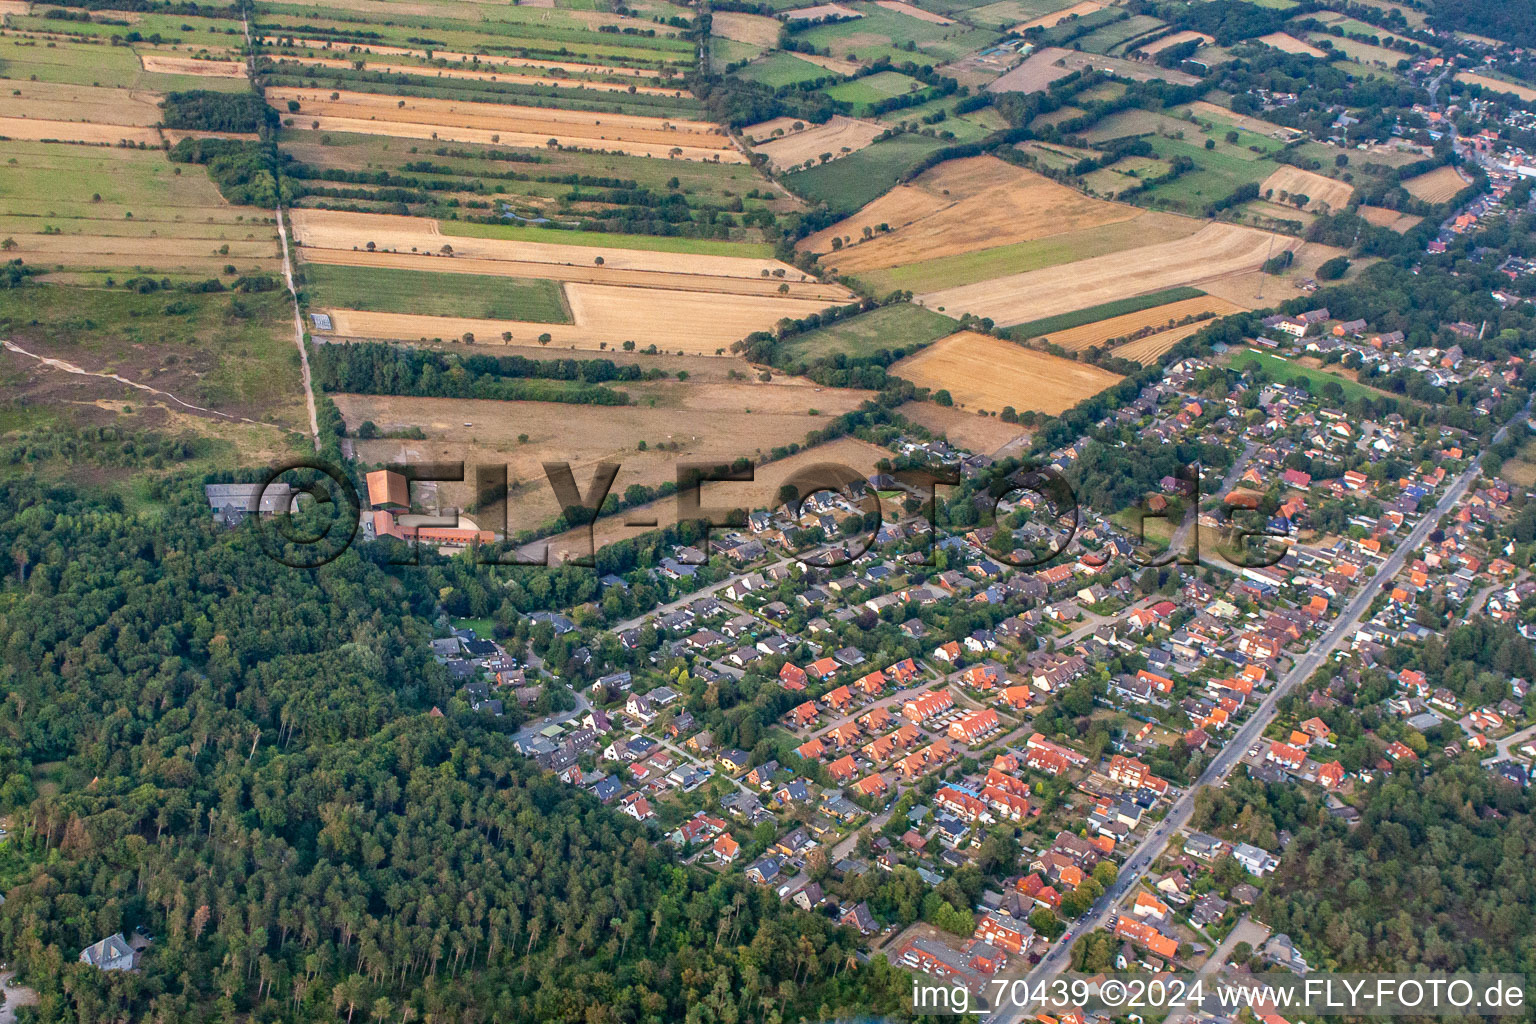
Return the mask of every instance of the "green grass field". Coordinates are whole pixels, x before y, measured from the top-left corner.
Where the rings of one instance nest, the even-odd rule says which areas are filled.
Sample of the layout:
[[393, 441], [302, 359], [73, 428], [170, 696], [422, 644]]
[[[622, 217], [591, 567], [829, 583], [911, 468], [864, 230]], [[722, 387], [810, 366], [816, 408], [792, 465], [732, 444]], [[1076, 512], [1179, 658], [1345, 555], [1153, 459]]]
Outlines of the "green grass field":
[[1231, 365], [1237, 368], [1245, 368], [1256, 365], [1263, 369], [1273, 381], [1292, 382], [1299, 378], [1307, 382], [1308, 390], [1317, 395], [1322, 395], [1324, 386], [1337, 383], [1342, 389], [1345, 399], [1381, 397], [1384, 393], [1325, 370], [1303, 366], [1274, 354], [1244, 349], [1231, 357]]
[[736, 73], [738, 77], [774, 88], [778, 88], [832, 77], [832, 73], [826, 69], [782, 51], [775, 50], [764, 57], [749, 64]]
[[1101, 304], [1020, 324], [1009, 330], [1010, 335], [1019, 340], [1037, 337], [1166, 304], [1198, 297], [1206, 293], [1197, 288], [1182, 286]]
[[[895, 65], [909, 61], [924, 63], [951, 61], [995, 41], [996, 35], [990, 30], [973, 28], [965, 24], [939, 25], [885, 9], [872, 3], [854, 3], [850, 5], [865, 15], [860, 19], [816, 26], [797, 34], [798, 38], [815, 46], [818, 52], [829, 50], [834, 56], [845, 57], [853, 55], [865, 63], [887, 55]], [[909, 43], [916, 48], [911, 51], [905, 49]]]
[[447, 235], [552, 243], [583, 246], [627, 248], [651, 251], [758, 258], [773, 256], [773, 247], [765, 244], [665, 236], [632, 235], [456, 221], [441, 221], [440, 230]]
[[786, 342], [787, 354], [796, 359], [813, 359], [840, 354], [855, 358], [869, 356], [882, 349], [914, 349], [958, 330], [957, 322], [945, 316], [908, 303], [898, 303], [879, 308], [797, 336]]
[[222, 207], [226, 206], [200, 165], [172, 164], [161, 151], [10, 140], [0, 152], [0, 214], [32, 214], [63, 213], [63, 206], [106, 204], [145, 208], [135, 214], [143, 218], [148, 207]]
[[1196, 169], [1184, 173], [1172, 181], [1140, 193], [1135, 197], [1138, 203], [1150, 202], [1186, 212], [1199, 213], [1207, 204], [1224, 198], [1241, 184], [1261, 181], [1274, 171], [1277, 165], [1270, 161], [1258, 159], [1257, 155], [1220, 141], [1212, 151], [1189, 141], [1154, 137], [1149, 139], [1157, 158], [1170, 161], [1179, 156], [1185, 156], [1194, 162]]
[[962, 3], [939, 3], [931, 5], [938, 10], [976, 25], [986, 27], [1007, 28], [1072, 6], [1075, 0], [999, 0], [994, 2], [968, 8]]
[[32, 80], [51, 83], [160, 91], [173, 91], [199, 88], [223, 91], [248, 90], [249, 83], [244, 79], [165, 74], [144, 71], [137, 53], [129, 47], [108, 45], [101, 42], [35, 40], [12, 36], [0, 37], [0, 77], [17, 81]]
[[944, 141], [911, 134], [905, 134], [880, 142], [837, 160], [786, 176], [786, 182], [796, 192], [814, 201], [825, 201], [835, 212], [850, 213], [882, 194], [898, 181], [904, 173], [929, 154], [945, 145]]
[[555, 323], [572, 322], [558, 282], [469, 274], [423, 272], [385, 268], [307, 264], [304, 269], [307, 290], [312, 300], [322, 305], [387, 312]]
[[893, 71], [885, 71], [837, 84], [824, 90], [824, 94], [833, 99], [853, 104], [857, 111], [883, 100], [905, 95], [916, 87], [922, 89], [921, 82]]

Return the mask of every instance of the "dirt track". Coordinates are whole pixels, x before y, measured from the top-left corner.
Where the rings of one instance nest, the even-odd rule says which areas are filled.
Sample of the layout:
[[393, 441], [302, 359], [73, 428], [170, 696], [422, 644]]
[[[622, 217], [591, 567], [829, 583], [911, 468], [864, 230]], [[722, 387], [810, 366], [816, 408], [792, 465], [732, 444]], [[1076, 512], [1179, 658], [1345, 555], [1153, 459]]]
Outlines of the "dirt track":
[[[673, 97], [687, 93], [683, 88], [668, 88], [591, 80], [533, 75], [523, 75], [456, 67], [443, 67], [369, 62], [366, 69], [370, 72], [483, 81], [509, 82], [565, 88], [627, 93], [631, 90], [638, 94]], [[351, 68], [354, 61], [336, 58], [274, 56], [276, 62], [308, 67]]]
[[956, 316], [964, 312], [991, 318], [998, 324], [1008, 325], [1067, 312], [1123, 298], [1254, 270], [1270, 256], [1298, 246], [1300, 240], [1227, 224], [1210, 224], [1187, 238], [1142, 247], [1080, 261], [917, 296], [921, 303]]
[[145, 71], [150, 72], [209, 77], [246, 78], [247, 74], [244, 63], [236, 61], [214, 61], [146, 52], [139, 55], [141, 64]]

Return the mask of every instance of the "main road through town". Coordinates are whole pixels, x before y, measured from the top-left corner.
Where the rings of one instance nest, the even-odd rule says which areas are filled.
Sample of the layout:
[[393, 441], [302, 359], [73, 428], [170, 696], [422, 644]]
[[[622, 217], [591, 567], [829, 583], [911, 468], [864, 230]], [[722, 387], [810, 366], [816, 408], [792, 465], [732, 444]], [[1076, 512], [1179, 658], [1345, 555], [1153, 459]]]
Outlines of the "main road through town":
[[[1116, 906], [1139, 882], [1176, 832], [1190, 820], [1198, 790], [1222, 783], [1276, 715], [1278, 702], [1299, 684], [1310, 678], [1355, 630], [1382, 584], [1391, 580], [1439, 522], [1463, 496], [1479, 473], [1481, 454], [1446, 489], [1439, 502], [1418, 523], [1352, 599], [1315, 647], [1300, 657], [1195, 782], [1177, 798], [1164, 819], [1134, 850], [1111, 886], [1086, 914], [1077, 920], [1026, 977], [1025, 993], [1034, 990], [1041, 982], [1069, 968], [1070, 947], [1080, 937], [1104, 925]], [[1014, 1024], [1029, 1017], [1032, 1005], [1000, 1006], [987, 1020], [993, 1024]], [[1532, 405], [1529, 401], [1521, 413], [1495, 433], [1494, 444], [1504, 439], [1510, 427], [1528, 417]]]

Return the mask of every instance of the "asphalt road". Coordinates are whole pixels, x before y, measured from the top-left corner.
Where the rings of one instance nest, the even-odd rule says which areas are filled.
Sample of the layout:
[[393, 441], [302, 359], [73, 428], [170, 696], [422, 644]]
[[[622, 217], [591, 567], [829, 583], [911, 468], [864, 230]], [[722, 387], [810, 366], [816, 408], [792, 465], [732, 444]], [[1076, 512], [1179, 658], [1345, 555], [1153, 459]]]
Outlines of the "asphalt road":
[[[1134, 849], [1115, 882], [1085, 915], [1075, 922], [1027, 977], [1030, 987], [1068, 968], [1070, 949], [1077, 938], [1102, 926], [1127, 893], [1133, 890], [1167, 844], [1167, 840], [1192, 817], [1196, 794], [1203, 788], [1222, 783], [1274, 718], [1279, 701], [1297, 685], [1310, 678], [1331, 654], [1353, 633], [1381, 585], [1392, 579], [1441, 519], [1465, 493], [1479, 472], [1481, 455], [1448, 487], [1435, 507], [1426, 513], [1352, 600], [1313, 648], [1300, 657], [1221, 750], [1195, 783], [1175, 801], [1165, 819]], [[1006, 1007], [988, 1019], [996, 1024], [1013, 1024], [1028, 1017], [1032, 1007]], [[1530, 414], [1529, 402], [1524, 410], [1495, 434], [1494, 444], [1503, 439], [1510, 427]]]

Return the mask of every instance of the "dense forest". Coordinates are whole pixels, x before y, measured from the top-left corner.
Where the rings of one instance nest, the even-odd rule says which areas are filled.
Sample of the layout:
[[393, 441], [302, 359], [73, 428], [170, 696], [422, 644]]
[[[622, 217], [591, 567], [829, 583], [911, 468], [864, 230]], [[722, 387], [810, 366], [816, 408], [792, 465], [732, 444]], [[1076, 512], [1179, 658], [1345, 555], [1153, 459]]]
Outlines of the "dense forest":
[[190, 90], [167, 93], [161, 105], [164, 112], [162, 121], [165, 128], [233, 132], [259, 132], [264, 127], [276, 128], [278, 121], [277, 112], [268, 105], [262, 97], [254, 93], [234, 93], [209, 90]]
[[[0, 543], [12, 556], [0, 592], [0, 775], [14, 833], [0, 860], [0, 948], [42, 992], [38, 1020], [337, 1020], [739, 1021], [895, 1010], [905, 982], [881, 960], [858, 962], [856, 934], [783, 906], [769, 892], [678, 865], [636, 824], [532, 768], [493, 724], [453, 709], [450, 684], [426, 650], [441, 595], [418, 569], [386, 573], [382, 548], [354, 550], [314, 573], [285, 568], [265, 556], [250, 528], [216, 528], [194, 481], [167, 485], [158, 517], [128, 515], [95, 498], [28, 479], [0, 485], [0, 502], [14, 513], [0, 524]], [[85, 944], [136, 926], [155, 936], [140, 973], [99, 972], [75, 961]]]

